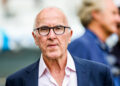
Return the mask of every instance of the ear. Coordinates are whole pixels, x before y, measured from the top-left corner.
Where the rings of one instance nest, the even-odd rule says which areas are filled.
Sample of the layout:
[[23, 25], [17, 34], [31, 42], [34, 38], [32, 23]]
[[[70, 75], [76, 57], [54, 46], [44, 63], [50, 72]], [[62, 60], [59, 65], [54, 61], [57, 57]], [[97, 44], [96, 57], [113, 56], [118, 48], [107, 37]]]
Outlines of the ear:
[[32, 35], [34, 39], [36, 38], [35, 34], [36, 33], [32, 32]]
[[32, 35], [34, 39], [36, 45], [38, 46], [39, 42], [38, 43], [38, 39], [35, 33], [36, 32], [32, 32]]
[[101, 20], [101, 12], [99, 11], [92, 11], [91, 15], [92, 13], [92, 18], [97, 21]]
[[70, 29], [69, 39], [68, 43], [72, 42], [71, 41], [72, 35], [73, 35], [73, 31], [71, 30]]

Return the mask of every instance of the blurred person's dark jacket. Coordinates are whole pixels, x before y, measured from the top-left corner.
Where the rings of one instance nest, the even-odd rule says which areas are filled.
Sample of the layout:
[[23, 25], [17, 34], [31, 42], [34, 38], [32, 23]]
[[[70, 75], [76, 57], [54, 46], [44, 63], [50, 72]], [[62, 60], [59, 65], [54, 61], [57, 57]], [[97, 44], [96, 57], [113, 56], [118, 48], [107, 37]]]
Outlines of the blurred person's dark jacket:
[[72, 55], [74, 55], [84, 59], [92, 60], [98, 62], [108, 65], [108, 63], [106, 59], [107, 53], [108, 55], [109, 50], [108, 46], [104, 43], [100, 41], [96, 35], [88, 29], [87, 28], [85, 34], [81, 37], [78, 38], [71, 42], [71, 43], [68, 47], [68, 49]]
[[116, 60], [115, 66], [116, 66], [120, 68], [120, 41], [119, 41], [116, 46], [112, 49], [111, 54], [112, 54], [116, 57], [117, 61]]

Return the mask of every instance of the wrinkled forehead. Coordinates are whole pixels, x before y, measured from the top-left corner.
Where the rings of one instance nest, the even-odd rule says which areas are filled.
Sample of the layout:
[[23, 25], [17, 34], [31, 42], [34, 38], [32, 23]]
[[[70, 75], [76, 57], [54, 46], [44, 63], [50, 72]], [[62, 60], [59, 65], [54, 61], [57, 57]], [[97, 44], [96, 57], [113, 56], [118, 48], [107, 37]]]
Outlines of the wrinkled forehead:
[[58, 10], [60, 9], [54, 8], [50, 8], [42, 10], [38, 15], [37, 15], [35, 23], [35, 26], [38, 27], [45, 25], [45, 26], [49, 26], [62, 25], [67, 25], [68, 23], [66, 18], [62, 11]]

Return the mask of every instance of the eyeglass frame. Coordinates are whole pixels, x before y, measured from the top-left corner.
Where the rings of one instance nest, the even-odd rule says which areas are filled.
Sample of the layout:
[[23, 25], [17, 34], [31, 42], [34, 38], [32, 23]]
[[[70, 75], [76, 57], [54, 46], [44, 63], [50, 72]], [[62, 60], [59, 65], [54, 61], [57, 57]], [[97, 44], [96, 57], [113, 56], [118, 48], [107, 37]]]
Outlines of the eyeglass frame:
[[[46, 36], [49, 34], [51, 29], [53, 29], [53, 31], [56, 35], [60, 35], [64, 34], [65, 30], [65, 28], [71, 29], [72, 28], [68, 26], [58, 25], [53, 27], [43, 26], [33, 29], [33, 31], [38, 30], [39, 35]], [[39, 29], [44, 28], [42, 27], [47, 27], [49, 29], [47, 34], [46, 35], [40, 34]], [[54, 29], [57, 27], [63, 27], [64, 28], [63, 33], [59, 34], [56, 33]]]

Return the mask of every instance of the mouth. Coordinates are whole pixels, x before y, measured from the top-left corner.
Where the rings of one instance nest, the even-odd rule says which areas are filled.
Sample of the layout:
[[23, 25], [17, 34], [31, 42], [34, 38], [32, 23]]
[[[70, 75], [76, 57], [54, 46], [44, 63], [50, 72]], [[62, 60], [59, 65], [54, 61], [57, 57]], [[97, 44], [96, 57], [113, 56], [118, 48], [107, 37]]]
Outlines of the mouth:
[[54, 48], [58, 46], [57, 44], [50, 44], [46, 47], [50, 48]]

